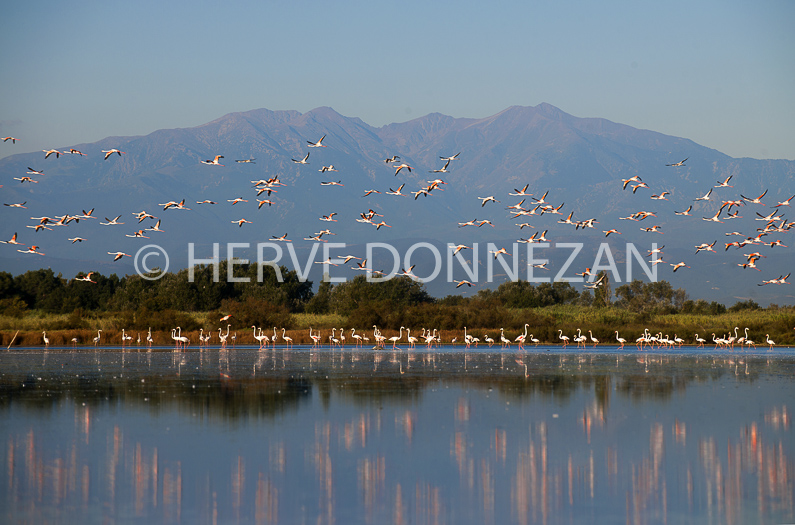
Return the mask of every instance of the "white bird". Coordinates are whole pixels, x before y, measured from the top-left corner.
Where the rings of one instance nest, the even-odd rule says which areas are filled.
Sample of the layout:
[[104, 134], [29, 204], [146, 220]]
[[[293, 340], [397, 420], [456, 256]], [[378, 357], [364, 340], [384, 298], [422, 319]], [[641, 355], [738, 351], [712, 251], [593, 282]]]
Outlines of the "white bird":
[[105, 153], [104, 160], [107, 160], [109, 156], [113, 154], [114, 153], [118, 154], [120, 156], [126, 153], [117, 149], [112, 149], [110, 150], [102, 150], [102, 153]]
[[293, 343], [293, 339], [285, 335], [286, 331], [286, 329], [284, 328], [282, 329], [283, 333], [282, 338], [284, 340], [288, 347], [289, 348], [291, 347]]
[[57, 159], [60, 155], [60, 151], [53, 149], [49, 150], [43, 150], [41, 151], [45, 152], [45, 159], [49, 157], [50, 155], [55, 154], [55, 155]]
[[447, 161], [441, 169], [431, 170], [428, 172], [435, 173], [447, 173], [447, 169], [450, 163], [450, 160], [447, 160]]
[[484, 207], [487, 202], [491, 201], [497, 203], [501, 202], [497, 200], [494, 196], [489, 196], [487, 197], [476, 197], [480, 200], [482, 200], [482, 202], [481, 206]]
[[308, 145], [308, 147], [327, 147], [321, 143], [326, 136], [327, 135], [324, 135], [316, 142], [307, 141]]
[[503, 254], [509, 255], [510, 256], [511, 254], [507, 252], [508, 251], [504, 248], [501, 248], [495, 251], [490, 250], [489, 253], [493, 253], [494, 254], [494, 258], [497, 259], [498, 255]]
[[526, 184], [521, 190], [517, 189], [513, 190], [517, 193], [510, 193], [507, 195], [512, 196], [530, 196], [534, 195], [526, 192], [530, 184]]
[[389, 337], [391, 338], [387, 339], [393, 343], [393, 347], [391, 348], [395, 349], [395, 346], [398, 340], [399, 341], [402, 337], [402, 333], [405, 328], [401, 326], [400, 330], [400, 334], [397, 336]]
[[395, 170], [395, 177], [402, 169], [406, 168], [410, 173], [412, 171], [412, 167], [405, 163], [403, 163], [397, 166], [394, 166]]
[[670, 164], [666, 164], [666, 166], [678, 167], [679, 166], [684, 166], [685, 161], [687, 161], [689, 157], [679, 162]]
[[114, 261], [118, 261], [120, 259], [124, 256], [131, 257], [131, 255], [121, 252], [107, 252], [108, 254], [113, 255], [114, 255]]
[[710, 200], [710, 196], [713, 190], [712, 187], [704, 196], [694, 199], [694, 201], [699, 201], [703, 200], [704, 201], [708, 201]]
[[569, 337], [563, 335], [561, 329], [559, 329], [559, 340], [560, 338], [563, 342], [563, 348], [565, 348], [569, 341]]
[[21, 253], [28, 253], [32, 254], [45, 255], [44, 253], [37, 251], [39, 247], [35, 245], [30, 247], [30, 248], [26, 250], [22, 250], [18, 249], [17, 251]]
[[17, 241], [17, 234], [16, 231], [9, 241], [0, 241], [0, 243], [9, 244], [21, 245], [23, 246], [26, 244], [18, 242]]
[[199, 161], [204, 164], [212, 165], [225, 166], [221, 164], [220, 163], [220, 159], [224, 158], [224, 156], [222, 155], [217, 155], [211, 160], [205, 160]]
[[741, 194], [741, 197], [745, 200], [752, 203], [766, 205], [760, 201], [767, 194], [768, 190], [766, 189], [759, 197], [752, 199], [746, 197]]
[[304, 158], [300, 160], [292, 159], [291, 159], [294, 163], [301, 164], [308, 164], [308, 161], [307, 161], [310, 155], [309, 151]]
[[150, 228], [146, 228], [147, 231], [164, 232], [164, 230], [160, 229], [161, 220], [159, 218], [158, 220], [154, 226]]
[[47, 347], [49, 346], [49, 340], [46, 336], [46, 331], [43, 331], [43, 340], [46, 348]]
[[101, 222], [98, 224], [103, 225], [121, 225], [126, 224], [122, 222], [118, 222], [121, 216], [121, 214], [113, 219], [112, 220], [106, 217], [105, 218], [107, 222], [103, 223]]
[[460, 152], [459, 152], [454, 155], [448, 157], [444, 157], [440, 156], [440, 159], [446, 161], [450, 162], [448, 161], [455, 160], [460, 154]]

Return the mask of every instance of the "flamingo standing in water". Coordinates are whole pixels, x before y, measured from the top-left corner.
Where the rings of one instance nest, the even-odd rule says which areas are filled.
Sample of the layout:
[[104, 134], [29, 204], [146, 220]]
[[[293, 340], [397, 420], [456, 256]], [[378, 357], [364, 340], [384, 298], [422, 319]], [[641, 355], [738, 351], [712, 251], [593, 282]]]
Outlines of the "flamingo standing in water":
[[287, 344], [288, 348], [291, 348], [293, 343], [293, 339], [285, 335], [286, 333], [286, 329], [284, 328], [282, 329], [283, 333], [282, 338], [285, 342]]
[[504, 328], [501, 327], [500, 332], [500, 334], [501, 348], [510, 347], [511, 343], [509, 339], [508, 338], [504, 336]]
[[519, 350], [523, 350], [524, 343], [527, 337], [527, 330], [529, 326], [530, 325], [526, 323], [524, 326], [524, 333], [520, 335], [515, 338], [515, 342], [519, 342], [518, 343]]
[[339, 345], [340, 342], [338, 338], [336, 338], [336, 328], [332, 328], [332, 333], [329, 337], [329, 341], [331, 346]]
[[122, 346], [124, 349], [124, 346], [132, 340], [132, 336], [130, 336], [126, 335], [125, 329], [122, 329]]
[[189, 346], [190, 342], [189, 338], [185, 336], [181, 336], [181, 327], [177, 327], [178, 332], [176, 338], [175, 338], [179, 347], [186, 348]]
[[93, 337], [93, 341], [95, 345], [95, 347], [98, 346], [99, 343], [101, 338], [101, 329], [98, 330], [98, 334], [94, 339]]
[[774, 341], [769, 338], [769, 334], [766, 334], [766, 342], [769, 346], [769, 349], [772, 350], [774, 345], [776, 344]]
[[410, 334], [410, 329], [407, 328], [407, 340], [409, 344], [409, 348], [415, 348], [415, 345], [418, 339], [417, 337], [412, 337]]
[[49, 346], [49, 340], [46, 336], [46, 331], [43, 331], [43, 340], [46, 348], [47, 347]]
[[149, 348], [151, 348], [153, 341], [153, 340], [151, 332], [151, 327], [149, 327], [148, 332], [146, 339]]
[[391, 338], [387, 339], [393, 343], [393, 350], [394, 348], [395, 350], [397, 341], [399, 341], [402, 337], [402, 333], [405, 328], [401, 326], [400, 330], [400, 334], [397, 336], [389, 337]]
[[260, 343], [259, 345], [259, 349], [262, 349], [264, 342], [264, 336], [262, 335], [262, 331], [261, 327], [259, 330], [259, 334], [257, 333], [257, 329], [255, 325], [251, 325], [254, 332], [254, 338]]
[[619, 337], [618, 331], [615, 331], [616, 338], [620, 345], [619, 349], [622, 349], [624, 346], [626, 342], [627, 341], [623, 338]]
[[226, 334], [222, 334], [222, 330], [219, 326], [219, 337], [221, 344], [221, 348], [224, 349], [226, 348], [226, 344], [230, 329], [231, 325], [228, 325]]
[[599, 344], [599, 340], [593, 336], [592, 332], [593, 331], [589, 330], [589, 335], [590, 339], [594, 344], [594, 348]]
[[357, 348], [358, 347], [362, 345], [362, 336], [355, 333], [355, 328], [351, 328], [352, 335], [352, 339], [354, 339], [356, 343]]
[[314, 334], [313, 333], [312, 328], [310, 325], [309, 331], [309, 335], [310, 337], [313, 341], [313, 347], [317, 347], [318, 344], [321, 338], [319, 331]]
[[561, 329], [559, 329], [559, 340], [560, 338], [563, 342], [563, 348], [565, 348], [569, 341], [569, 337], [563, 335]]

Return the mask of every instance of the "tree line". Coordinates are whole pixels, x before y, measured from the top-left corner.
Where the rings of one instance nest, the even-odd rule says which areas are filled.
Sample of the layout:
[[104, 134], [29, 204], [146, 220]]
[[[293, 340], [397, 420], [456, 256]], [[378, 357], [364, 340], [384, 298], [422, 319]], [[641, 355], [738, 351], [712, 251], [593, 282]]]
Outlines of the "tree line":
[[[311, 281], [301, 281], [297, 272], [280, 267], [281, 283], [274, 267], [235, 263], [232, 270], [237, 281], [248, 277], [248, 282], [230, 282], [227, 278], [227, 264], [224, 260], [219, 267], [220, 280], [214, 279], [214, 266], [196, 266], [191, 280], [187, 269], [167, 273], [160, 279], [150, 280], [137, 275], [119, 277], [114, 274], [107, 276], [94, 272], [91, 277], [95, 283], [67, 279], [49, 269], [31, 270], [16, 276], [0, 271], [0, 315], [22, 318], [29, 309], [56, 314], [72, 314], [76, 323], [84, 313], [123, 312], [132, 326], [165, 325], [174, 321], [175, 312], [218, 312], [224, 315], [232, 313], [238, 323], [287, 326], [293, 313], [327, 314], [332, 313], [343, 315], [355, 326], [380, 325], [388, 328], [423, 325], [457, 330], [466, 326], [495, 327], [516, 325], [514, 310], [529, 310], [557, 305], [575, 305], [597, 308], [613, 306], [641, 315], [684, 313], [688, 314], [715, 315], [727, 312], [726, 306], [717, 302], [693, 301], [682, 288], [676, 289], [667, 281], [645, 283], [638, 280], [611, 289], [608, 275], [604, 273], [604, 284], [594, 290], [577, 291], [569, 282], [540, 283], [536, 284], [521, 280], [501, 283], [496, 289], [482, 289], [470, 297], [454, 295], [436, 299], [427, 292], [424, 284], [405, 276], [382, 282], [368, 282], [364, 275], [336, 285], [323, 280], [315, 293]], [[760, 309], [759, 305], [751, 300], [737, 302], [729, 311]]]

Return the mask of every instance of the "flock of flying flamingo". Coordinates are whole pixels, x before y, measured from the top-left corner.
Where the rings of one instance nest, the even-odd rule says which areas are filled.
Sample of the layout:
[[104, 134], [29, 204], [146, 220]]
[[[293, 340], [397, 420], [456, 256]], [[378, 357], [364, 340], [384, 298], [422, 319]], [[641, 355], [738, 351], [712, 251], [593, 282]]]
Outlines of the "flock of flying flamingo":
[[[774, 210], [766, 215], [756, 212], [757, 220], [765, 223], [754, 236], [746, 236], [736, 231], [726, 233], [726, 236], [740, 236], [744, 240], [725, 243], [724, 250], [734, 247], [740, 249], [750, 246], [761, 245], [787, 247], [778, 239], [768, 242], [762, 238], [777, 233], [782, 234], [790, 231], [795, 224], [778, 213], [785, 207], [790, 207], [793, 196], [770, 207]], [[539, 197], [527, 192], [529, 183], [522, 188], [509, 193], [508, 197], [522, 197], [521, 201], [506, 207], [513, 219], [549, 214], [562, 216], [563, 204], [555, 205], [547, 200], [549, 190]], [[766, 189], [760, 196], [752, 198], [741, 195], [735, 199], [722, 201], [722, 205], [712, 217], [702, 217], [704, 221], [723, 223], [727, 220], [739, 218], [739, 209], [747, 204], [766, 206], [762, 200], [767, 193]], [[39, 223], [26, 227], [39, 231], [95, 218], [93, 209], [78, 214], [49, 217], [30, 217]], [[395, 196], [413, 196], [416, 201], [420, 195], [425, 197], [449, 183], [440, 178], [427, 181], [428, 185], [406, 194], [402, 193], [405, 182], [383, 194]], [[157, 223], [124, 235], [130, 238], [148, 238], [147, 232], [165, 232], [161, 227], [161, 219], [143, 210], [132, 214], [140, 224], [147, 219], [156, 219]], [[269, 197], [285, 184], [280, 181], [278, 175], [267, 179], [251, 181], [257, 197], [264, 193]], [[384, 218], [371, 208], [359, 214], [358, 222], [373, 225], [377, 230], [383, 227], [393, 227], [382, 220], [377, 222], [377, 218]], [[557, 223], [574, 226], [576, 230], [596, 227], [597, 219], [575, 220], [573, 211]], [[385, 164], [392, 166], [395, 177], [404, 170], [411, 173], [415, 168], [400, 160], [397, 154], [384, 159]], [[621, 179], [623, 191], [631, 186], [632, 193], [651, 188], [636, 175], [627, 179]], [[756, 264], [767, 255], [757, 251], [744, 255], [745, 262], [737, 265], [744, 269], [751, 268], [761, 271]], [[460, 152], [450, 156], [440, 156], [443, 167], [427, 171], [437, 174], [449, 174], [451, 163], [459, 158]], [[641, 348], [644, 344], [676, 344], [679, 338], [670, 341], [659, 336], [650, 336], [646, 334], [639, 339]], [[596, 289], [604, 283], [587, 267], [583, 272], [575, 274], [590, 279], [585, 288]], [[350, 268], [377, 274], [384, 274], [373, 269], [359, 257], [349, 255], [344, 257], [343, 264], [355, 259], [361, 262]], [[729, 183], [734, 176], [730, 176], [693, 201], [711, 201], [714, 188], [733, 188]], [[43, 150], [45, 159], [67, 155], [87, 156], [82, 152], [71, 147], [68, 151]], [[619, 220], [640, 222], [650, 217], [658, 217], [654, 212], [639, 211]], [[530, 244], [549, 241], [546, 236], [548, 229], [524, 239], [520, 238], [517, 242]], [[28, 168], [28, 176], [13, 178], [21, 183], [39, 183], [30, 176], [42, 176], [45, 172]], [[495, 225], [488, 219], [473, 219], [457, 223], [460, 228], [471, 226]], [[190, 210], [183, 200], [162, 203], [163, 210]], [[666, 263], [662, 258], [664, 246], [648, 252], [652, 265]], [[308, 241], [325, 242], [324, 235], [336, 235], [328, 228], [303, 239]], [[758, 286], [772, 284], [788, 284], [789, 273], [775, 278], [764, 280]], [[705, 251], [715, 252], [717, 240], [695, 246], [695, 254]], [[498, 204], [502, 202], [493, 195], [477, 197], [483, 209], [489, 204]], [[260, 332], [255, 334], [255, 338], [262, 346], [277, 339], [276, 328], [272, 338]], [[124, 225], [121, 214], [113, 218], [105, 217], [105, 222], [99, 222], [104, 226]], [[175, 329], [172, 337], [178, 346], [189, 344], [186, 337], [181, 335], [181, 330]], [[221, 160], [225, 156], [218, 154], [213, 159], [201, 160], [201, 164], [223, 167]], [[716, 346], [733, 345], [737, 338], [717, 338], [712, 334]], [[326, 148], [325, 135], [315, 142], [307, 140], [307, 148]], [[340, 328], [340, 335], [336, 337], [336, 329], [329, 338], [329, 343], [334, 346], [337, 341], [345, 342], [344, 330]], [[115, 148], [102, 151], [105, 161], [115, 154], [120, 157], [126, 153]], [[36, 244], [24, 250], [18, 249], [19, 253], [45, 255]], [[79, 273], [74, 280], [95, 283], [91, 278], [93, 272]], [[108, 251], [115, 261], [132, 256], [122, 251]], [[290, 159], [297, 165], [309, 165], [310, 152], [303, 157]], [[320, 222], [336, 222], [337, 211], [319, 217]], [[5, 240], [0, 243], [25, 246], [15, 233], [10, 240]], [[646, 232], [663, 234], [659, 225], [639, 228]], [[650, 198], [657, 201], [667, 200], [668, 191], [663, 191], [658, 194], [653, 194]], [[669, 263], [674, 272], [682, 268], [691, 268], [685, 262]], [[490, 251], [495, 259], [501, 255], [512, 255], [504, 248]], [[273, 200], [257, 198], [257, 209], [264, 205], [273, 206]], [[324, 173], [339, 171], [332, 165], [324, 165], [317, 171]], [[421, 336], [430, 346], [437, 337], [429, 332]], [[271, 236], [272, 241], [291, 242], [287, 233], [281, 236]], [[691, 216], [693, 205], [682, 211], [673, 211], [678, 216]], [[320, 182], [324, 186], [344, 186], [341, 180]], [[249, 200], [241, 197], [226, 200], [232, 206]], [[419, 340], [407, 331], [407, 340], [411, 348]], [[243, 218], [231, 222], [239, 227], [253, 222]], [[450, 247], [456, 253], [472, 247], [463, 244]], [[413, 267], [401, 270], [400, 274], [414, 278]], [[471, 287], [475, 283], [465, 280], [455, 281], [457, 288], [465, 285]], [[26, 208], [24, 203], [4, 203], [8, 208]], [[612, 234], [622, 234], [615, 228], [602, 230], [606, 237]], [[675, 168], [685, 166], [686, 159], [666, 165]], [[375, 328], [374, 337], [377, 346], [382, 346], [384, 341], [378, 338], [380, 333]], [[579, 333], [574, 339], [578, 344], [585, 344], [585, 336]], [[382, 193], [378, 190], [370, 189], [365, 191], [363, 197]], [[224, 347], [229, 334], [228, 330], [226, 335], [219, 333], [219, 340]], [[465, 344], [478, 344], [478, 340], [465, 335]], [[528, 222], [516, 223], [520, 230], [532, 227]], [[523, 346], [527, 333], [516, 338], [515, 342]], [[67, 239], [73, 243], [87, 241], [79, 236]], [[363, 341], [364, 336], [352, 333], [352, 339], [357, 342]], [[235, 160], [238, 163], [255, 163], [255, 158]], [[394, 344], [402, 339], [402, 329], [399, 335], [388, 340]], [[560, 339], [565, 347], [569, 339], [560, 332]], [[203, 200], [195, 203], [214, 205], [217, 201]], [[330, 259], [315, 264], [338, 265]], [[124, 346], [133, 338], [125, 334], [122, 340]], [[1, 140], [16, 143], [17, 139], [13, 137], [6, 137]], [[293, 341], [286, 336], [283, 329], [282, 339], [289, 344]], [[616, 333], [617, 342], [623, 347], [625, 341]], [[510, 344], [501, 331], [500, 342]], [[310, 336], [317, 345], [321, 338], [315, 339], [310, 328]], [[209, 342], [209, 337], [202, 333], [200, 340]], [[491, 345], [494, 341], [486, 335], [485, 341]], [[544, 264], [533, 265], [540, 269], [547, 269]], [[151, 330], [146, 340], [151, 344]], [[696, 343], [704, 343], [697, 335]], [[94, 342], [99, 342], [99, 332]], [[766, 340], [772, 347], [773, 341]], [[531, 203], [525, 204], [527, 197]]]

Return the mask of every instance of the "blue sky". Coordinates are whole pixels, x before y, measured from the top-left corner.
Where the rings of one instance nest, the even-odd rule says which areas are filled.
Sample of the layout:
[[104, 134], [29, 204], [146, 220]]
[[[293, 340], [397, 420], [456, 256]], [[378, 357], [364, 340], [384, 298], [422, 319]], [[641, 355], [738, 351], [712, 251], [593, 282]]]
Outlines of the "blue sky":
[[146, 134], [158, 129], [196, 126], [231, 112], [258, 108], [308, 110], [323, 105], [376, 126], [409, 120], [435, 111], [456, 117], [486, 117], [513, 105], [533, 106], [545, 101], [579, 117], [599, 117], [692, 140], [735, 157], [795, 159], [795, 31], [795, 3], [788, 0], [675, 2], [620, 1], [500, 2], [349, 1], [331, 2], [90, 1], [73, 3], [34, 0], [5, 3], [0, 21], [3, 80], [0, 84], [0, 136], [12, 135], [22, 140], [15, 145], [0, 142], [0, 156], [96, 141], [107, 136]]

